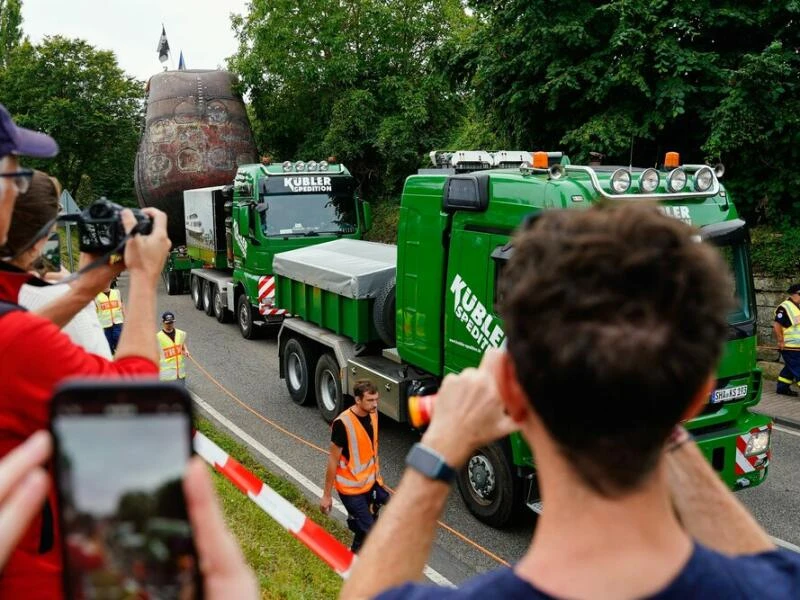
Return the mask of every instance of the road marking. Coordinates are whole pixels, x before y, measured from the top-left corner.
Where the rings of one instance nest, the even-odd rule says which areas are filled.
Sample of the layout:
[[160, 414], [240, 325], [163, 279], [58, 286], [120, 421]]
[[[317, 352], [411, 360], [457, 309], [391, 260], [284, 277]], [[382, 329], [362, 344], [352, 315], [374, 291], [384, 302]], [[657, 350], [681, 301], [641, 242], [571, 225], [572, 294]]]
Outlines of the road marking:
[[775, 430], [792, 435], [799, 437], [800, 437], [800, 432], [778, 425], [773, 424], [773, 430]]
[[772, 536], [770, 536], [771, 540], [777, 545], [796, 553], [800, 553], [800, 546], [791, 543]]
[[[285, 461], [264, 446], [194, 393], [190, 391], [191, 396], [196, 404], [211, 415], [222, 425], [246, 444], [262, 455], [308, 491], [317, 497], [322, 497], [322, 489]], [[452, 588], [456, 587], [451, 581], [426, 564], [423, 571], [426, 577], [432, 582], [438, 585]], [[344, 516], [348, 514], [339, 500], [333, 498], [333, 507]]]

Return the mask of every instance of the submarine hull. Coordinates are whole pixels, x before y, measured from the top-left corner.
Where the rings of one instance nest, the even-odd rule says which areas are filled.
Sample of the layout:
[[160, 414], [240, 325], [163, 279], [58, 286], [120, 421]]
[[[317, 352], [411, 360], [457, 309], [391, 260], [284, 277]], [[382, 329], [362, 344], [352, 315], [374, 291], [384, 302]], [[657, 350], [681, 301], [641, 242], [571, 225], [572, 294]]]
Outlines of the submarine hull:
[[218, 70], [187, 70], [158, 73], [149, 79], [144, 130], [136, 157], [134, 179], [139, 206], [157, 208], [167, 213], [169, 235], [174, 247], [186, 243], [183, 202], [183, 190], [232, 184], [238, 165], [255, 163], [256, 148], [244, 103], [233, 91], [234, 77], [230, 72]]

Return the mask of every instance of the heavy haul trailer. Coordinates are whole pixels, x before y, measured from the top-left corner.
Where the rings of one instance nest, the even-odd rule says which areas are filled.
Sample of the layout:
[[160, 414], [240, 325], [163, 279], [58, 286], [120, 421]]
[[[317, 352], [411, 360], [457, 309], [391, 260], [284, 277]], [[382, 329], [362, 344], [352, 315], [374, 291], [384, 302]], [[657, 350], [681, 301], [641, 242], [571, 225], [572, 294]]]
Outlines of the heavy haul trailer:
[[223, 322], [236, 318], [241, 334], [249, 340], [257, 335], [257, 326], [281, 322], [286, 312], [274, 304], [273, 256], [277, 253], [318, 244], [339, 238], [360, 238], [371, 224], [370, 206], [357, 198], [355, 180], [343, 165], [324, 161], [294, 162], [287, 161], [281, 164], [252, 164], [239, 167], [232, 185], [184, 191], [184, 207], [187, 256], [193, 267], [190, 272], [189, 286], [195, 307]]
[[[279, 336], [280, 372], [295, 403], [315, 402], [328, 421], [345, 407], [356, 380], [366, 376], [377, 383], [382, 395], [379, 411], [398, 421], [408, 421], [407, 397], [434, 392], [444, 375], [478, 365], [485, 349], [500, 346], [506, 335], [495, 308], [498, 278], [513, 249], [509, 243], [513, 231], [526, 217], [551, 208], [581, 210], [598, 201], [621, 202], [653, 201], [667, 214], [698, 227], [704, 239], [718, 246], [734, 274], [737, 308], [729, 315], [730, 333], [717, 373], [718, 383], [702, 413], [686, 425], [721, 478], [734, 490], [759, 485], [766, 477], [770, 454], [771, 420], [749, 410], [760, 401], [762, 378], [756, 366], [755, 309], [747, 229], [714, 171], [705, 165], [679, 165], [678, 155], [668, 154], [664, 169], [637, 169], [573, 165], [561, 153], [459, 152], [433, 155], [435, 167], [407, 179], [401, 201], [397, 249], [342, 241], [276, 255], [274, 263], [277, 288], [276, 303], [296, 316], [284, 321]], [[517, 434], [476, 451], [458, 475], [458, 487], [470, 511], [489, 525], [502, 526], [524, 505], [537, 511], [539, 503], [535, 463], [526, 442]], [[491, 168], [515, 160], [518, 168]], [[387, 315], [394, 315], [395, 330], [387, 325]]]

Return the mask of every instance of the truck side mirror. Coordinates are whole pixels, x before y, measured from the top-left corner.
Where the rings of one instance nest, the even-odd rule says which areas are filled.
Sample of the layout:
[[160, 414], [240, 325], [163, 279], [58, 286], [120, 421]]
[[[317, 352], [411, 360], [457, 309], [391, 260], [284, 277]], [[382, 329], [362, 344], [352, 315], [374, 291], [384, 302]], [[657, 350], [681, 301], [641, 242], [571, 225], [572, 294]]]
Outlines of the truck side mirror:
[[242, 234], [247, 234], [249, 235], [251, 227], [250, 211], [250, 207], [245, 205], [246, 206], [240, 206], [238, 212], [237, 219], [239, 231]]
[[365, 232], [370, 230], [372, 226], [372, 212], [371, 205], [367, 202], [361, 201], [363, 212], [363, 224]]

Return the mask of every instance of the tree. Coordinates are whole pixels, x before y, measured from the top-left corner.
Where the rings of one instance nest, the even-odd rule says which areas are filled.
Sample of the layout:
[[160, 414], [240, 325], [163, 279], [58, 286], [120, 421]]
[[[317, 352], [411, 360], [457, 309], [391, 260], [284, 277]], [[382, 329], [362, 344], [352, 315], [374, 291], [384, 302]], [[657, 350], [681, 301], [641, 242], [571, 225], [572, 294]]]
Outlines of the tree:
[[5, 66], [10, 52], [19, 45], [22, 39], [22, 33], [21, 0], [0, 0], [0, 67]]
[[29, 161], [59, 178], [64, 186], [75, 197], [81, 197], [82, 182], [90, 181], [95, 194], [119, 200], [133, 197], [133, 167], [144, 108], [144, 87], [142, 83], [124, 74], [111, 51], [98, 50], [82, 40], [57, 36], [45, 38], [41, 45], [35, 46], [26, 41], [11, 52], [6, 69], [0, 75], [0, 98], [21, 125], [45, 131], [59, 141], [60, 153], [55, 159], [44, 162]]
[[249, 14], [232, 19], [241, 46], [228, 65], [239, 75], [251, 100], [257, 140], [263, 150], [283, 159], [319, 159], [333, 153], [350, 167], [370, 193], [379, 194], [396, 190], [403, 178], [417, 166], [421, 155], [446, 141], [462, 105], [437, 65], [444, 47], [470, 23], [459, 0], [398, 0], [392, 3], [375, 0], [334, 1], [253, 0]]
[[[705, 0], [574, 0], [570, 3], [486, 0], [474, 0], [472, 4], [481, 26], [450, 63], [465, 88], [475, 90], [477, 107], [502, 139], [526, 149], [562, 149], [582, 160], [592, 151], [600, 151], [618, 164], [627, 164], [631, 153], [638, 164], [654, 164], [666, 149], [679, 150], [686, 163], [723, 159], [729, 168], [730, 185], [749, 211], [748, 203], [767, 197], [772, 205], [790, 210], [800, 179], [797, 169], [800, 89], [799, 1], [746, 3]], [[800, 218], [800, 205], [794, 212]]]

